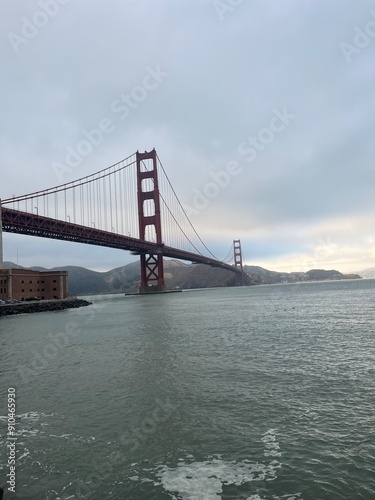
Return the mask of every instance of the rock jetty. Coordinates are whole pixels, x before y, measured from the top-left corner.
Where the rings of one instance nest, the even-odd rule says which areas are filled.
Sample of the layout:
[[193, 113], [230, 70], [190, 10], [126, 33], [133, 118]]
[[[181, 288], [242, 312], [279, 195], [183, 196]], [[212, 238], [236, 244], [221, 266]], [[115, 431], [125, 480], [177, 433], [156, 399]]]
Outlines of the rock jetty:
[[77, 308], [85, 306], [91, 305], [92, 303], [82, 299], [71, 298], [71, 299], [25, 302], [0, 305], [0, 317], [10, 315], [42, 312], [63, 310], [73, 308]]

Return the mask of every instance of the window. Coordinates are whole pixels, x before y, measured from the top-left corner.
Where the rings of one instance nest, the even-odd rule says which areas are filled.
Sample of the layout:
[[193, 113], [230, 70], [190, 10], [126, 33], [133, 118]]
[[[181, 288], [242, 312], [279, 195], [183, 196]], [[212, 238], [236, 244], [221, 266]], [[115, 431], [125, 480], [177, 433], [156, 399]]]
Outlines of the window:
[[54, 280], [53, 279], [53, 283], [56, 283], [58, 281]]
[[54, 288], [53, 287], [53, 291], [56, 291], [58, 289]]

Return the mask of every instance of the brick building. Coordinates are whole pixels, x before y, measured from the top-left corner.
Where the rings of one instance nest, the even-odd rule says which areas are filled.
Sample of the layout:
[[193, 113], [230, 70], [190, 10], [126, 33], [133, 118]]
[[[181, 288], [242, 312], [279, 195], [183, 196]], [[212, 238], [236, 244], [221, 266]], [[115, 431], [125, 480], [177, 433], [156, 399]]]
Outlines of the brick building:
[[68, 297], [68, 275], [67, 271], [51, 271], [43, 272], [18, 268], [16, 269], [0, 269], [0, 300], [25, 300], [35, 298], [46, 300], [53, 299], [63, 299]]

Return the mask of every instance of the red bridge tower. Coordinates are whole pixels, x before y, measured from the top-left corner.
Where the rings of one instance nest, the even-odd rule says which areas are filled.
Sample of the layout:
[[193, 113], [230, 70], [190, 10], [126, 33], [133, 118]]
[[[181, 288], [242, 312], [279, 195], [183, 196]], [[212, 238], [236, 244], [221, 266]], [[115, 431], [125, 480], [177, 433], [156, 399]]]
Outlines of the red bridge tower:
[[154, 236], [159, 247], [156, 253], [145, 253], [140, 255], [141, 271], [141, 284], [139, 290], [140, 294], [149, 293], [162, 292], [166, 290], [164, 279], [163, 256], [163, 248], [160, 209], [160, 197], [158, 181], [156, 152], [154, 148], [152, 151], [142, 153], [136, 152], [137, 174], [138, 218], [139, 218], [139, 239], [143, 241], [151, 241], [146, 239], [146, 229], [151, 226], [147, 233], [154, 232]]
[[241, 275], [240, 273], [236, 273], [236, 286], [242, 286], [244, 285], [243, 264], [242, 258], [241, 241], [239, 240], [233, 240], [234, 254], [234, 265], [236, 269], [240, 269], [241, 271]]

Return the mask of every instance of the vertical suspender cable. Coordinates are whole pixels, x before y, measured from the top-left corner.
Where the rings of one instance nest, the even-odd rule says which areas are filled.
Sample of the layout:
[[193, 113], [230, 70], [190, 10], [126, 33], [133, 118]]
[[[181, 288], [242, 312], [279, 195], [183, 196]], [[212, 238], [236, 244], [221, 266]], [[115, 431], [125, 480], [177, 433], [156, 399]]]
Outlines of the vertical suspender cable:
[[113, 218], [112, 201], [112, 188], [111, 183], [112, 177], [110, 176], [108, 176], [109, 186], [110, 208], [110, 231], [112, 232], [113, 222]]
[[116, 171], [114, 174], [114, 195], [115, 211], [116, 229], [116, 233], [120, 232], [119, 231], [118, 220], [118, 215], [117, 196], [117, 188], [116, 183], [117, 185], [116, 179], [118, 174]]

